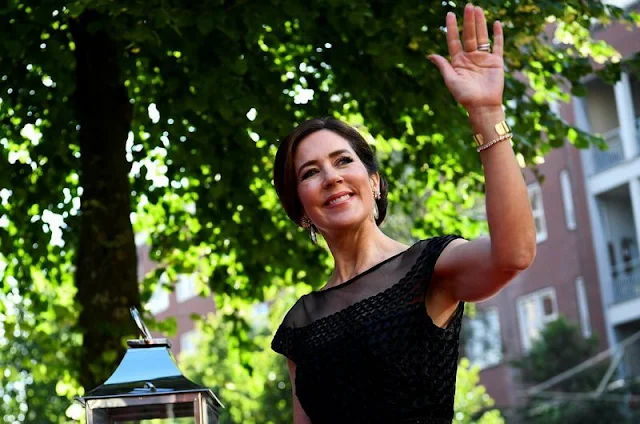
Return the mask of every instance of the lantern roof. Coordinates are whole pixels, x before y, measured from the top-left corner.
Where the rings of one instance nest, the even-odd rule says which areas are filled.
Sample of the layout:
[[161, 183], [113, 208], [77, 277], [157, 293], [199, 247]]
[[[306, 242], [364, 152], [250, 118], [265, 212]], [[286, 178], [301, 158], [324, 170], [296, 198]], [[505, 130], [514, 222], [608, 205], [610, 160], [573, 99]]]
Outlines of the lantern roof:
[[137, 311], [133, 307], [131, 312], [145, 338], [127, 341], [129, 348], [115, 371], [104, 383], [77, 400], [84, 404], [91, 399], [151, 396], [179, 393], [203, 393], [220, 406], [224, 407], [211, 390], [194, 383], [181, 373], [170, 350], [171, 344], [169, 340], [162, 338], [151, 338], [149, 331], [141, 320]]

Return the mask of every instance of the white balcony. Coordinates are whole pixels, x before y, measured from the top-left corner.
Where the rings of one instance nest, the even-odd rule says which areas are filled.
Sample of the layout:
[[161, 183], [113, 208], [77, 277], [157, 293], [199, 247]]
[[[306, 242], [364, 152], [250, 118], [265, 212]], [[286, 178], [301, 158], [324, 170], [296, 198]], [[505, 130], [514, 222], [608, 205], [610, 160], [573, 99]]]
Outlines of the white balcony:
[[[620, 133], [620, 128], [616, 128], [601, 134], [609, 148], [606, 150], [601, 150], [593, 145], [590, 149], [591, 159], [593, 164], [592, 173], [595, 174], [611, 168], [623, 162], [625, 157], [623, 145]], [[636, 137], [637, 151], [640, 152], [640, 117], [636, 121]]]
[[608, 150], [601, 150], [596, 146], [591, 147], [591, 153], [593, 168], [593, 173], [598, 173], [613, 167], [622, 162], [624, 158], [624, 153], [622, 143], [620, 136], [620, 129], [616, 128], [607, 132], [602, 135], [606, 142], [608, 147]]
[[622, 263], [615, 267], [612, 272], [613, 298], [613, 303], [615, 304], [631, 300], [640, 296], [640, 258], [636, 257], [626, 263]]
[[639, 235], [636, 226], [636, 215], [632, 197], [636, 197], [635, 185], [626, 183], [600, 194], [596, 197], [598, 213], [604, 238], [603, 242], [604, 246], [600, 253], [601, 257], [607, 257], [608, 261], [602, 264], [606, 274], [602, 275], [603, 283], [608, 286], [606, 299], [609, 305], [615, 305], [640, 297], [640, 252], [638, 244]]

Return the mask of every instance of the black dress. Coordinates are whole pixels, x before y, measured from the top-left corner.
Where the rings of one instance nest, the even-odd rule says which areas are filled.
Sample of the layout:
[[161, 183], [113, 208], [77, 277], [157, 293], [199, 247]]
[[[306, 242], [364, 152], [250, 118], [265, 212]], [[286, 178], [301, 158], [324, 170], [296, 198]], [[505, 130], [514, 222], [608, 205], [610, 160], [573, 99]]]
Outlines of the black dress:
[[286, 356], [296, 364], [296, 395], [313, 424], [336, 423], [451, 423], [452, 419], [460, 331], [464, 305], [460, 303], [446, 329], [436, 326], [426, 312], [425, 298], [436, 260], [445, 246], [457, 236], [442, 236], [420, 241], [405, 251], [388, 259], [342, 284], [301, 297], [286, 315], [272, 342], [272, 349]]

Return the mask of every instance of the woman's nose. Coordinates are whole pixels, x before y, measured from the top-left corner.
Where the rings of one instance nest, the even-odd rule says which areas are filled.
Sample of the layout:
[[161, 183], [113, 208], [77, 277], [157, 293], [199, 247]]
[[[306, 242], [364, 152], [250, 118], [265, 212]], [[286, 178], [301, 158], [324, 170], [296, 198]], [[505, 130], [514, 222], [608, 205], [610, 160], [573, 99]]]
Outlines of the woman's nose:
[[325, 186], [329, 187], [333, 185], [337, 184], [343, 181], [343, 178], [338, 171], [334, 169], [330, 169], [325, 172]]

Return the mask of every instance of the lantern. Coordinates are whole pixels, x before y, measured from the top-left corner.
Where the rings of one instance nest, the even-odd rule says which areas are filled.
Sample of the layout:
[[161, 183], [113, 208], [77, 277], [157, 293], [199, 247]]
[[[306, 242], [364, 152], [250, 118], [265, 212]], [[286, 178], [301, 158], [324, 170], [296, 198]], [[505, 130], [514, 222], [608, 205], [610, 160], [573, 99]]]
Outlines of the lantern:
[[154, 339], [145, 325], [136, 309], [132, 308], [131, 313], [144, 339], [131, 340], [127, 341], [129, 348], [119, 365], [110, 377], [100, 386], [77, 399], [85, 407], [87, 424], [131, 424], [135, 423], [214, 424], [219, 423], [219, 410], [224, 407], [211, 390], [200, 386], [187, 379], [178, 368], [170, 350], [172, 344], [165, 338]]

